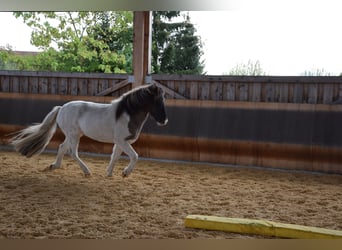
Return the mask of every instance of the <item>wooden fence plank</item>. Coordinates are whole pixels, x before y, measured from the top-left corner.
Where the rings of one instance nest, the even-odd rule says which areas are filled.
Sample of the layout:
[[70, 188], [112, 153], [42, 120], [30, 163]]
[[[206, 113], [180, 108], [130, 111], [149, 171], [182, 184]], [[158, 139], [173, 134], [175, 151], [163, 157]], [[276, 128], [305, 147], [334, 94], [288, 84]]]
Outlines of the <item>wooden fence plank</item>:
[[338, 101], [339, 99], [339, 86], [336, 84], [334, 84], [333, 87], [333, 93], [332, 102]]
[[328, 104], [332, 103], [333, 93], [333, 85], [331, 84], [324, 84], [323, 89], [324, 90], [323, 97], [323, 104]]
[[105, 91], [104, 90], [109, 88], [109, 83], [108, 79], [99, 79], [99, 86], [98, 93], [103, 92], [101, 91]]
[[235, 101], [236, 99], [236, 90], [235, 85], [237, 84], [233, 83], [227, 83], [229, 84], [225, 84], [227, 85], [226, 92], [227, 100], [230, 101]]
[[40, 77], [38, 80], [38, 92], [42, 94], [47, 94], [48, 92], [48, 79], [44, 77]]
[[28, 90], [28, 77], [19, 77], [20, 90], [18, 91], [21, 93], [26, 93], [30, 92]]
[[71, 78], [69, 81], [70, 89], [69, 87], [70, 93], [70, 95], [77, 96], [78, 94], [78, 83], [76, 78]]
[[78, 95], [85, 96], [87, 96], [87, 79], [83, 78], [84, 79], [79, 79], [78, 82]]
[[186, 83], [184, 82], [180, 82], [178, 85], [178, 90], [177, 92], [181, 95], [187, 98], [189, 95], [187, 94], [187, 90]]
[[240, 83], [238, 84], [237, 85], [237, 92], [239, 93], [238, 96], [239, 94], [238, 100], [241, 101], [248, 101], [248, 85], [245, 83]]
[[220, 82], [215, 82], [210, 84], [210, 98], [211, 100], [215, 100], [218, 101], [223, 99], [223, 90], [222, 83]]
[[[170, 89], [175, 90], [175, 85], [174, 81], [166, 81], [166, 85], [164, 86], [166, 86]], [[167, 98], [174, 99], [175, 97], [174, 92], [170, 92], [172, 93], [167, 93], [168, 98], [167, 96]]]
[[288, 91], [289, 93], [289, 88], [288, 84], [283, 83], [285, 84], [280, 84], [279, 102], [286, 103], [287, 103], [289, 99], [288, 98], [289, 94]]
[[317, 84], [313, 84], [308, 86], [308, 103], [311, 104], [315, 104], [317, 103], [318, 91], [318, 86]]
[[203, 100], [208, 100], [210, 97], [210, 86], [209, 82], [204, 82], [199, 84], [200, 88], [200, 99]]
[[36, 77], [32, 77], [30, 78], [29, 79], [29, 93], [36, 94], [38, 93], [38, 78]]
[[194, 81], [190, 82], [190, 99], [195, 100], [199, 99], [198, 98], [198, 83], [196, 82], [192, 82]]
[[89, 96], [93, 96], [97, 94], [98, 92], [98, 79], [90, 79], [89, 81], [88, 79], [88, 83], [87, 88], [88, 88], [87, 95]]
[[251, 86], [250, 86], [252, 90], [252, 92], [251, 90], [252, 95], [250, 99], [250, 101], [256, 102], [260, 102], [261, 98], [261, 84], [259, 83], [253, 83], [255, 84], [251, 84]]
[[267, 85], [266, 83], [265, 90], [265, 102], [274, 102], [275, 100], [275, 86], [273, 84], [269, 83]]
[[9, 77], [7, 76], [1, 76], [0, 81], [1, 81], [0, 90], [3, 92], [9, 92]]
[[57, 78], [50, 77], [48, 83], [48, 87], [49, 91], [48, 89], [49, 94], [56, 95], [58, 92], [58, 85]]
[[20, 87], [19, 78], [17, 77], [11, 77], [10, 82], [10, 91], [14, 93], [18, 93], [20, 91]]
[[321, 84], [318, 84], [317, 103], [323, 103], [324, 88], [324, 84], [320, 83]]
[[67, 95], [68, 93], [68, 82], [67, 78], [59, 78], [58, 81], [58, 87], [59, 89], [58, 94], [63, 95]]
[[303, 85], [298, 83], [294, 85], [293, 99], [293, 103], [302, 103], [303, 99]]
[[280, 97], [281, 85], [279, 84], [273, 84], [274, 92], [274, 98], [273, 102], [279, 102]]

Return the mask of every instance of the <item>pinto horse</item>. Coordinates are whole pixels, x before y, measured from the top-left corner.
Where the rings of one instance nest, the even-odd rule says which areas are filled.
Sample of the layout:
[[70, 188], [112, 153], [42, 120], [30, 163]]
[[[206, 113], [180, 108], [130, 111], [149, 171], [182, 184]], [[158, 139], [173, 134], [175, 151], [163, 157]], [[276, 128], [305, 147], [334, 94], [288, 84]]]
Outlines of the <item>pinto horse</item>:
[[158, 125], [166, 125], [168, 121], [165, 109], [164, 98], [164, 93], [162, 89], [154, 84], [150, 84], [135, 88], [108, 104], [80, 101], [72, 101], [60, 106], [54, 107], [51, 112], [47, 114], [42, 123], [31, 126], [18, 132], [11, 140], [11, 144], [14, 146], [15, 150], [28, 157], [39, 154], [45, 149], [56, 130], [57, 126], [61, 129], [65, 136], [64, 142], [60, 144], [55, 162], [50, 165], [46, 170], [52, 170], [60, 168], [65, 153], [69, 152], [72, 157], [76, 160], [86, 177], [90, 175], [90, 170], [82, 160], [78, 157], [78, 147], [81, 136], [86, 136], [97, 141], [108, 143], [114, 143], [113, 149], [107, 172], [107, 176], [112, 176], [114, 165], [116, 161], [124, 151], [129, 157], [130, 161], [128, 166], [122, 172], [122, 177], [127, 177], [133, 170], [138, 159], [138, 155], [131, 145], [137, 140], [144, 124], [150, 114], [155, 119]]

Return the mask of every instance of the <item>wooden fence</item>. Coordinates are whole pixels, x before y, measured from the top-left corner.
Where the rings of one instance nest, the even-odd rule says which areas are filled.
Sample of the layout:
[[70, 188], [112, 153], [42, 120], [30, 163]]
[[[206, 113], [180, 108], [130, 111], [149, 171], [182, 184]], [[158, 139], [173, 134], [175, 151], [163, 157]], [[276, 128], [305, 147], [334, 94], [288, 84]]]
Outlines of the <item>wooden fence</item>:
[[[153, 80], [163, 85], [167, 90], [167, 98], [172, 99], [177, 99], [181, 97], [192, 100], [235, 101], [246, 102], [297, 103], [324, 104], [342, 103], [342, 77], [302, 77], [250, 76], [203, 76], [181, 75], [152, 75]], [[106, 74], [98, 73], [94, 74], [84, 73], [69, 73], [35, 72], [11, 71], [0, 71], [0, 92], [36, 94], [68, 95], [75, 96], [93, 96], [103, 93], [128, 79], [128, 75], [120, 74]], [[130, 85], [124, 84], [110, 96], [119, 96], [130, 89]]]
[[153, 79], [174, 90], [185, 97], [186, 99], [199, 100], [231, 101], [254, 102], [298, 103], [321, 104], [329, 104], [342, 101], [342, 77], [302, 77], [296, 76], [292, 77], [270, 76], [195, 76], [157, 75], [153, 75]]
[[[114, 86], [119, 83], [128, 78], [128, 76], [124, 74], [106, 74], [98, 73], [94, 74], [88, 73], [70, 73], [48, 72], [11, 71], [0, 71], [0, 92], [31, 94], [44, 94], [59, 95], [82, 96], [94, 96], [103, 91]], [[129, 91], [129, 85], [112, 94], [115, 96], [119, 96], [123, 93]]]

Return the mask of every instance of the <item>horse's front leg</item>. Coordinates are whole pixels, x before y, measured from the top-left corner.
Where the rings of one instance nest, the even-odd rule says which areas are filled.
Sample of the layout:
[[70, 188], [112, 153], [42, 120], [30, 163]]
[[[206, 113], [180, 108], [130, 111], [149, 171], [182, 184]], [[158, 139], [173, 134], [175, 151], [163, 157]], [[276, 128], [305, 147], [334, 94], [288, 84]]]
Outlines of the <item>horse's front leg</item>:
[[123, 142], [117, 142], [117, 144], [121, 149], [124, 152], [129, 156], [130, 161], [128, 166], [123, 170], [122, 175], [124, 177], [128, 177], [128, 176], [133, 170], [136, 163], [138, 159], [138, 155], [131, 145], [126, 141], [121, 141]]
[[118, 146], [115, 144], [113, 148], [113, 149], [110, 162], [108, 167], [107, 170], [107, 177], [111, 177], [112, 175], [113, 170], [115, 163], [118, 159], [122, 153], [122, 149]]

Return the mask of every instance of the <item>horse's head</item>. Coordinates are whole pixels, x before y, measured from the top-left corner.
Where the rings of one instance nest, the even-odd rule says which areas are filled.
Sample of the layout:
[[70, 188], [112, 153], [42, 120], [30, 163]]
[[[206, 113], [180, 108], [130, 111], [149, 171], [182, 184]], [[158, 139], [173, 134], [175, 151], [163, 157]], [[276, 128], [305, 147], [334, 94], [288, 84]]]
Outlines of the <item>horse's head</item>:
[[159, 87], [155, 84], [151, 84], [147, 89], [149, 93], [153, 96], [153, 103], [150, 109], [150, 114], [156, 121], [159, 126], [163, 126], [167, 124], [168, 123], [168, 119], [166, 113], [164, 101], [164, 93], [163, 89]]

